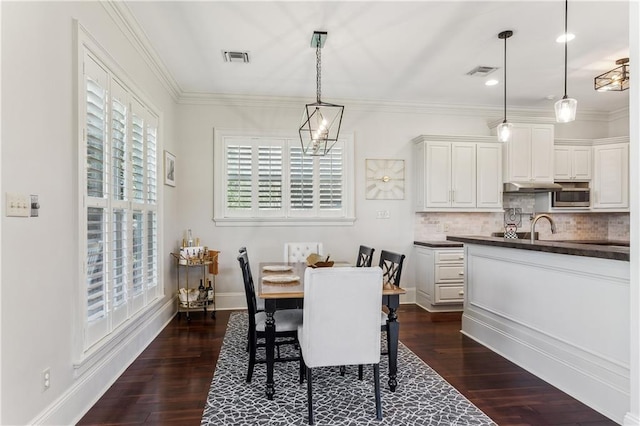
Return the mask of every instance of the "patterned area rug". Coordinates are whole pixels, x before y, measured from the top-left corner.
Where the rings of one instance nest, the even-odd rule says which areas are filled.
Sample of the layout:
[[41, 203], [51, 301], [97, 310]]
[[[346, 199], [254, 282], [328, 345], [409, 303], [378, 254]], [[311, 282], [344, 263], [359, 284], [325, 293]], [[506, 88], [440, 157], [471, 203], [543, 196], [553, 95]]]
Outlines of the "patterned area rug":
[[[372, 367], [365, 366], [364, 381], [357, 380], [357, 366], [348, 366], [346, 376], [341, 376], [337, 367], [313, 369], [314, 412], [316, 425], [348, 426], [365, 425], [420, 425], [495, 425], [495, 423], [400, 342], [398, 356], [398, 387], [395, 393], [390, 392], [387, 384], [388, 375], [387, 357], [383, 355], [380, 367], [383, 421], [376, 421]], [[245, 382], [249, 354], [245, 351], [247, 328], [247, 314], [240, 312], [231, 314], [200, 425], [307, 425], [306, 384], [298, 383], [298, 362], [276, 363], [274, 374], [276, 389], [274, 400], [270, 401], [265, 396], [266, 364], [256, 364], [251, 384]], [[259, 357], [264, 357], [264, 353], [257, 352]]]

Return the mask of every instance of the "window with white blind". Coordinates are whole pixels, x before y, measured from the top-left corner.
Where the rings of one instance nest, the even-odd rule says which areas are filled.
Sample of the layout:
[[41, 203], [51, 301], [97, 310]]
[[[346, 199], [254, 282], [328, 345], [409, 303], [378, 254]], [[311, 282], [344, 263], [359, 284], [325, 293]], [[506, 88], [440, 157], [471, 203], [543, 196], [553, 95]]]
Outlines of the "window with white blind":
[[340, 225], [350, 224], [354, 222], [353, 177], [353, 142], [351, 137], [346, 137], [338, 142], [325, 157], [303, 156], [299, 138], [290, 136], [280, 137], [243, 134], [235, 131], [216, 131], [214, 141], [214, 220], [221, 225], [245, 225], [249, 222], [284, 225], [307, 224], [321, 224]]
[[161, 291], [158, 286], [157, 145], [158, 114], [142, 102], [137, 90], [126, 84], [87, 45], [81, 44], [79, 55], [81, 59], [79, 74], [79, 104], [80, 144], [79, 173], [81, 209], [80, 222], [80, 248], [82, 268], [81, 291], [83, 326], [83, 350], [87, 351], [107, 341], [111, 335], [126, 323], [135, 319], [144, 308], [157, 299]]

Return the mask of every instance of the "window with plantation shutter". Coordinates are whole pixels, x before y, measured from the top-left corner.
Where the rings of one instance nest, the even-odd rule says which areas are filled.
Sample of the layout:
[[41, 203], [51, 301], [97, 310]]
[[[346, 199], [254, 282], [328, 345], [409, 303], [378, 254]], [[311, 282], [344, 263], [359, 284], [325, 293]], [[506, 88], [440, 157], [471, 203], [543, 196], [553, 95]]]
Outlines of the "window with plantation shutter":
[[319, 208], [322, 210], [339, 210], [342, 208], [343, 188], [343, 151], [342, 147], [334, 147], [327, 155], [319, 158]]
[[351, 137], [338, 141], [326, 157], [313, 157], [304, 155], [298, 138], [248, 135], [232, 131], [216, 131], [214, 135], [214, 158], [217, 162], [214, 166], [214, 220], [222, 226], [246, 225], [251, 222], [283, 225], [292, 224], [342, 225], [353, 223], [353, 142]]
[[158, 185], [157, 161], [158, 115], [141, 100], [133, 85], [124, 83], [84, 42], [80, 47], [81, 71], [78, 83], [80, 134], [79, 185], [81, 204], [80, 243], [82, 258], [83, 334], [82, 347], [83, 353], [107, 343], [110, 336], [121, 327], [139, 317], [146, 306], [157, 300], [162, 290], [158, 285], [158, 219], [157, 215]]
[[289, 188], [291, 208], [295, 210], [309, 210], [314, 207], [313, 166], [313, 157], [304, 155], [301, 146], [295, 146], [290, 148], [290, 181]]

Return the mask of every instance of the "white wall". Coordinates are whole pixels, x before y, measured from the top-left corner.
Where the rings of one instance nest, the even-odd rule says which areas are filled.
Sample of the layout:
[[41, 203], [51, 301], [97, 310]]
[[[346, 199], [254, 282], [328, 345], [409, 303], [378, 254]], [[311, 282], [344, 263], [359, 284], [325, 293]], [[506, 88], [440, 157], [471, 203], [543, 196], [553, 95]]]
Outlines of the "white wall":
[[[146, 345], [145, 339], [130, 342], [127, 353], [108, 364], [110, 371], [95, 370], [75, 378], [73, 364], [79, 357], [73, 350], [82, 330], [74, 321], [80, 296], [77, 236], [77, 156], [74, 65], [73, 17], [77, 19], [113, 57], [164, 115], [165, 123], [161, 137], [173, 150], [174, 138], [174, 103], [166, 90], [117, 26], [107, 10], [110, 6], [95, 2], [2, 2], [2, 36], [1, 55], [2, 73], [2, 161], [1, 165], [2, 203], [6, 192], [39, 194], [41, 207], [39, 218], [2, 218], [2, 263], [1, 334], [2, 414], [0, 424], [27, 424], [38, 422], [69, 424], [91, 404], [128, 363], [131, 357]], [[164, 223], [172, 225], [175, 221], [175, 190], [165, 194]], [[42, 391], [42, 372], [46, 367], [51, 370], [51, 388]], [[174, 294], [167, 288], [165, 301]]]
[[[354, 260], [360, 243], [376, 248], [375, 264], [381, 248], [407, 254], [402, 280], [404, 288], [413, 289], [412, 247], [415, 236], [425, 234], [417, 225], [411, 201], [413, 165], [411, 155], [411, 139], [422, 134], [488, 135], [490, 131], [487, 123], [499, 116], [500, 111], [456, 110], [442, 108], [410, 107], [394, 105], [375, 106], [352, 102], [328, 101], [346, 104], [342, 131], [355, 133], [355, 160], [356, 224], [348, 227], [221, 227], [212, 222], [213, 210], [213, 133], [215, 127], [238, 130], [273, 130], [296, 131], [304, 103], [309, 100], [273, 99], [267, 102], [263, 99], [231, 99], [211, 96], [183, 100], [178, 109], [178, 132], [180, 139], [177, 156], [181, 232], [173, 236], [177, 247], [188, 227], [205, 244], [220, 251], [220, 273], [217, 278], [218, 292], [218, 305], [223, 308], [244, 306], [244, 299], [240, 273], [236, 259], [238, 247], [247, 245], [252, 263], [281, 260], [284, 241], [323, 241], [325, 251], [335, 259]], [[381, 201], [365, 199], [364, 190], [365, 158], [404, 159], [406, 166], [405, 184], [406, 190], [405, 199]], [[573, 125], [573, 131], [563, 129], [562, 137], [607, 137], [608, 125], [606, 119], [596, 120], [590, 118]], [[391, 219], [376, 219], [377, 210], [389, 210]], [[405, 300], [413, 300], [410, 292]], [[554, 111], [547, 111], [550, 120]]]

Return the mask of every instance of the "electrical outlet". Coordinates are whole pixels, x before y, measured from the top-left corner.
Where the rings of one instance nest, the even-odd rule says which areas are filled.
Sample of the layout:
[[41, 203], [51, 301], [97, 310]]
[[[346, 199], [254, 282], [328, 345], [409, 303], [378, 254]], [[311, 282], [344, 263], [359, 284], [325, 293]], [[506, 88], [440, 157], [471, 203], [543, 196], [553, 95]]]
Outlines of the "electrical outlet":
[[51, 381], [50, 368], [46, 368], [42, 373], [42, 381], [43, 391], [45, 391], [49, 389], [51, 384]]
[[376, 211], [376, 218], [379, 219], [389, 219], [390, 217], [390, 212], [387, 210]]
[[10, 193], [6, 193], [6, 217], [29, 217], [31, 212], [30, 196], [21, 194]]
[[445, 223], [444, 226], [444, 232], [449, 232], [450, 228], [449, 224], [447, 223]]

